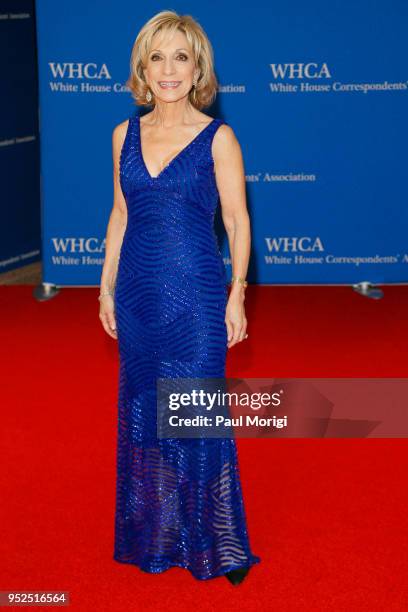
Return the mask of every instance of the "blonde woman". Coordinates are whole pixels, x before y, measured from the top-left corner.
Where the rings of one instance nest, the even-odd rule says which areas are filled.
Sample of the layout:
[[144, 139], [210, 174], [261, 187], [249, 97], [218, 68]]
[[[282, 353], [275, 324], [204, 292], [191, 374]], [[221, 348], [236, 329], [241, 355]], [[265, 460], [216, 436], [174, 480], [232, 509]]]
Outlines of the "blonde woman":
[[[131, 57], [131, 73], [128, 84], [137, 105], [150, 107], [151, 111], [141, 117], [136, 114], [117, 126], [113, 131], [114, 202], [106, 234], [106, 256], [101, 278], [100, 318], [105, 331], [118, 342], [120, 360], [116, 506], [114, 560], [135, 565], [146, 572], [159, 573], [176, 566], [188, 569], [195, 578], [203, 580], [225, 575], [234, 586], [242, 582], [252, 565], [261, 561], [250, 549], [234, 439], [157, 438], [156, 378], [224, 378], [227, 349], [247, 338], [244, 299], [250, 244], [250, 227], [245, 198], [245, 182], [241, 150], [233, 131], [222, 119], [212, 118], [199, 110], [213, 103], [217, 87], [211, 45], [201, 26], [190, 16], [181, 16], [172, 11], [161, 11], [145, 24], [135, 40]], [[229, 296], [223, 263], [212, 224], [219, 200], [229, 242], [233, 275]]]

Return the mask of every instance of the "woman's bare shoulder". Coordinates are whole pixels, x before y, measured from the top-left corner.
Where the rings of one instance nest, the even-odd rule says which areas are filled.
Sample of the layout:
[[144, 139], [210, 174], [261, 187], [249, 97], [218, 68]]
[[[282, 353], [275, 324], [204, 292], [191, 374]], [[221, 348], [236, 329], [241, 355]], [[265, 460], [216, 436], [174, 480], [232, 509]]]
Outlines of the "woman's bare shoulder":
[[113, 137], [114, 141], [116, 141], [123, 142], [125, 138], [127, 130], [129, 123], [129, 119], [126, 119], [126, 120], [116, 125], [113, 130]]
[[116, 164], [117, 164], [124, 144], [129, 123], [129, 118], [114, 127], [112, 134], [112, 140], [113, 156]]
[[225, 123], [221, 123], [216, 131], [213, 141], [215, 151], [216, 150], [229, 150], [235, 147], [239, 147], [239, 143], [237, 138], [233, 129], [229, 124]]

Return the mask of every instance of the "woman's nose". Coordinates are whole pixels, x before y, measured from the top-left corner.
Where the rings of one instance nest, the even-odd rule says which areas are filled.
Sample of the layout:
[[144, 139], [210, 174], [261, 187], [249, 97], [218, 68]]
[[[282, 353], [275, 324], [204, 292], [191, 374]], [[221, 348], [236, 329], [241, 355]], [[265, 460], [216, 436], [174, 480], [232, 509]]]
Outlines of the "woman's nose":
[[163, 70], [165, 74], [172, 74], [175, 72], [175, 68], [173, 60], [169, 59], [170, 60], [165, 60], [164, 64], [164, 68]]

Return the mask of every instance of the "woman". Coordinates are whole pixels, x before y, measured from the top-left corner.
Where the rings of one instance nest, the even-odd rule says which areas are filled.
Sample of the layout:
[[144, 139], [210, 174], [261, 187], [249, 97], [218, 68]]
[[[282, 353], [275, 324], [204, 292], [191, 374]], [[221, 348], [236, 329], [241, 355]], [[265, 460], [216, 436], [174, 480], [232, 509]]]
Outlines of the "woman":
[[[175, 566], [185, 567], [199, 580], [225, 575], [233, 585], [241, 583], [251, 565], [260, 561], [250, 550], [234, 439], [157, 439], [156, 378], [225, 377], [226, 351], [247, 337], [244, 298], [250, 243], [250, 228], [245, 199], [245, 183], [241, 151], [232, 129], [220, 119], [211, 119], [199, 110], [213, 101], [217, 85], [213, 70], [212, 46], [196, 20], [170, 11], [162, 11], [147, 22], [135, 40], [131, 60], [131, 74], [128, 83], [137, 104], [154, 108], [142, 118], [135, 114], [113, 130], [114, 203], [107, 230], [105, 262], [101, 277], [100, 318], [105, 331], [118, 341], [120, 361], [116, 507], [114, 560], [136, 565], [144, 571], [158, 573]], [[228, 297], [224, 267], [213, 228], [213, 220], [219, 197], [232, 257], [233, 279]]]

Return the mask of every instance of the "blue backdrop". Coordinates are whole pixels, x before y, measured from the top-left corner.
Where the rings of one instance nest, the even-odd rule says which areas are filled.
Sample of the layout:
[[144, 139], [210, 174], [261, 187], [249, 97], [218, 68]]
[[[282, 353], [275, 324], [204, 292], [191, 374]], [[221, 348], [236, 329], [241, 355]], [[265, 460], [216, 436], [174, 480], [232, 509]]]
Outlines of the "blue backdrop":
[[[220, 87], [215, 104], [203, 112], [224, 118], [234, 130], [243, 150], [253, 239], [249, 281], [264, 284], [338, 284], [368, 281], [375, 283], [405, 282], [408, 278], [406, 153], [407, 133], [407, 44], [408, 6], [405, 1], [327, 0], [278, 0], [268, 5], [259, 0], [246, 4], [231, 2], [174, 2], [170, 7], [151, 1], [146, 9], [130, 0], [73, 0], [67, 1], [37, 0], [40, 92], [44, 281], [62, 286], [99, 285], [104, 255], [104, 237], [113, 199], [112, 128], [139, 110], [124, 84], [129, 74], [129, 61], [133, 42], [142, 25], [158, 11], [170, 9], [193, 15], [203, 26], [214, 47], [216, 72]], [[227, 269], [230, 273], [228, 246], [218, 213], [217, 232]]]

